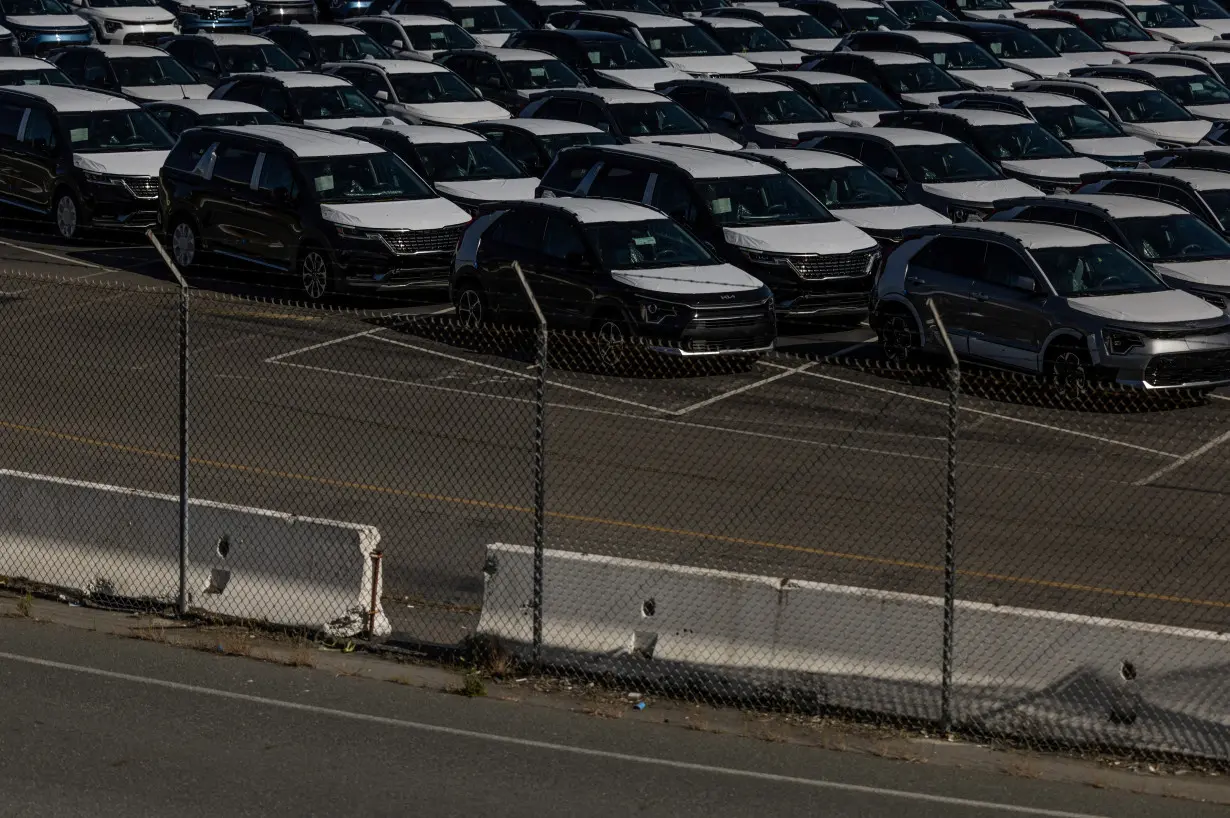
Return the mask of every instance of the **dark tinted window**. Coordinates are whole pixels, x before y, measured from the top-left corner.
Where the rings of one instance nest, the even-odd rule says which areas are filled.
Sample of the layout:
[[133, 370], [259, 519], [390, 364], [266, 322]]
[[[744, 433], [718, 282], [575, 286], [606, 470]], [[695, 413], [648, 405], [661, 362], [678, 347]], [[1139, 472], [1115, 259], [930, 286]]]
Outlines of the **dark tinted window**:
[[548, 258], [561, 262], [566, 260], [571, 255], [585, 255], [585, 246], [577, 226], [568, 219], [558, 215], [552, 215], [547, 219], [543, 243], [543, 251]]
[[250, 186], [258, 152], [246, 147], [234, 146], [221, 146], [218, 151], [214, 166], [213, 178], [244, 186]]
[[197, 134], [197, 135], [181, 137], [164, 162], [164, 167], [190, 173], [195, 168], [207, 149], [213, 142], [213, 138], [207, 135]]
[[1118, 240], [1116, 230], [1102, 216], [1081, 211], [1073, 211], [1071, 224], [1075, 227], [1101, 235], [1111, 240]]
[[24, 112], [25, 106], [4, 103], [0, 103], [0, 140], [11, 142], [16, 140]]
[[656, 180], [650, 203], [664, 212], [673, 219], [689, 225], [696, 224], [699, 213], [697, 199], [684, 179], [674, 174], [660, 174]]
[[988, 242], [983, 263], [976, 272], [977, 278], [988, 283], [1004, 287], [1012, 287], [1015, 279], [1021, 276], [1032, 276], [1030, 267], [1020, 255], [1010, 247]]
[[1046, 206], [1033, 206], [1024, 209], [1016, 218], [1016, 220], [1047, 223], [1064, 226], [1073, 226], [1075, 211], [1068, 209]]
[[544, 118], [563, 119], [569, 121], [578, 121], [578, 113], [579, 103], [576, 99], [554, 98], [546, 101], [533, 113], [536, 118]]
[[21, 143], [30, 148], [53, 148], [58, 144], [54, 129], [54, 125], [48, 112], [37, 108], [32, 108], [29, 113]]
[[607, 167], [595, 180], [588, 191], [588, 195], [598, 197], [638, 202], [642, 200], [649, 176], [649, 171], [616, 167]]
[[298, 186], [288, 159], [283, 155], [276, 153], [266, 153], [258, 180], [258, 189], [270, 193], [280, 189], [289, 191], [293, 199], [298, 193]]
[[986, 246], [985, 242], [975, 240], [949, 237], [939, 237], [932, 241], [911, 259], [910, 266], [926, 267], [944, 273], [973, 279], [978, 276]]
[[582, 155], [574, 155], [564, 152], [559, 155], [551, 166], [542, 180], [542, 186], [554, 189], [571, 192], [575, 191], [582, 178], [588, 173], [594, 163], [593, 157]]
[[528, 209], [510, 212], [501, 217], [484, 237], [484, 245], [488, 242], [499, 245], [504, 249], [526, 251], [537, 253], [541, 251], [546, 215], [537, 209]]

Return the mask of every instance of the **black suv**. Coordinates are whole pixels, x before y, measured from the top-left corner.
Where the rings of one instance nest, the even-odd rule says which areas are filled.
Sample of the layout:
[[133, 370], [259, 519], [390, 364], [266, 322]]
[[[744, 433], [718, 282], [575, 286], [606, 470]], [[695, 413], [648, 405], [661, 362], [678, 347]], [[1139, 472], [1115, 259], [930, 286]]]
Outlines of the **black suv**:
[[333, 129], [339, 129], [360, 124], [373, 124], [386, 116], [384, 106], [370, 99], [345, 79], [331, 75], [302, 73], [243, 75], [220, 86], [211, 93], [210, 98], [246, 102], [263, 108], [286, 122]]
[[304, 68], [315, 69], [327, 63], [350, 60], [359, 60], [369, 57], [376, 59], [393, 59], [392, 55], [365, 32], [355, 27], [333, 24], [291, 24], [270, 26], [259, 29], [256, 33], [273, 41]]
[[403, 161], [371, 142], [339, 134], [284, 125], [257, 125], [243, 127], [199, 128], [185, 132], [167, 158], [160, 175], [161, 221], [175, 262], [185, 271], [201, 263], [204, 254], [212, 252], [264, 268], [293, 274], [307, 300], [318, 301], [339, 290], [383, 291], [443, 284], [459, 234], [470, 218], [454, 205], [436, 195]]
[[172, 56], [195, 73], [201, 82], [214, 87], [238, 74], [302, 70], [299, 64], [274, 42], [264, 37], [246, 34], [218, 34], [200, 33], [166, 38], [158, 43]]
[[542, 51], [553, 54], [591, 85], [597, 87], [631, 87], [649, 91], [665, 81], [686, 79], [689, 75], [669, 66], [642, 44], [631, 38], [608, 32], [581, 30], [556, 30], [519, 31], [509, 38], [506, 47]]

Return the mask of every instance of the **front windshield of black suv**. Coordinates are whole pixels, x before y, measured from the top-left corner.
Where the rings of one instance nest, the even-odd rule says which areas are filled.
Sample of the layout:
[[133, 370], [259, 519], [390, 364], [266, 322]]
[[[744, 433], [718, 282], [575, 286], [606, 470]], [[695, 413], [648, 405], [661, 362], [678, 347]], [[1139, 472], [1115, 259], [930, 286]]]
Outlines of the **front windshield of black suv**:
[[912, 180], [922, 183], [941, 183], [975, 181], [985, 181], [1004, 178], [999, 172], [967, 145], [959, 143], [907, 146], [897, 147], [897, 153]]
[[1058, 139], [1036, 122], [1011, 125], [992, 125], [980, 126], [972, 129], [973, 139], [983, 154], [995, 160], [1024, 160], [1069, 157], [1073, 154]]
[[1001, 64], [984, 48], [973, 42], [961, 42], [957, 43], [921, 43], [920, 49], [935, 65], [946, 70], [974, 70], [1003, 68]]
[[867, 82], [818, 83], [810, 87], [811, 94], [821, 107], [830, 112], [866, 112], [899, 110], [900, 106], [877, 87]]
[[675, 222], [663, 218], [651, 220], [586, 224], [584, 230], [596, 250], [602, 266], [610, 270], [616, 270], [711, 266], [720, 263], [709, 251]]
[[103, 152], [122, 152], [152, 150], [167, 151], [173, 146], [173, 140], [148, 112], [141, 110], [102, 110], [82, 113], [61, 113], [60, 118], [64, 131], [68, 133], [72, 151], [76, 153]]
[[1161, 77], [1154, 80], [1160, 89], [1183, 106], [1224, 104], [1230, 102], [1230, 89], [1219, 80], [1204, 74], [1195, 76]]
[[[455, 8], [453, 12], [454, 20], [464, 29], [472, 34], [481, 33], [508, 33], [527, 30], [531, 27], [519, 14], [509, 7], [501, 5], [467, 6]], [[402, 11], [408, 11], [413, 5], [408, 5]]]
[[1230, 258], [1230, 243], [1196, 216], [1185, 214], [1146, 218], [1132, 218], [1119, 220], [1119, 224], [1138, 256], [1149, 261], [1220, 259]]
[[316, 197], [321, 203], [349, 203], [434, 198], [436, 194], [403, 161], [391, 153], [376, 153], [301, 160], [300, 167]]
[[429, 73], [390, 73], [388, 78], [398, 101], [407, 104], [417, 104], [478, 101], [482, 98], [459, 77], [451, 72], [442, 71]]
[[818, 109], [797, 92], [792, 89], [772, 92], [758, 92], [738, 94], [736, 98], [739, 106], [751, 123], [761, 125], [809, 122], [829, 122], [833, 119], [828, 113]]
[[599, 40], [582, 42], [581, 46], [585, 51], [587, 60], [594, 69], [603, 70], [623, 70], [660, 68], [665, 67], [665, 63], [642, 45], [629, 39], [623, 38], [619, 40]]
[[1134, 23], [1124, 18], [1087, 18], [1082, 21], [1084, 25], [1093, 36], [1101, 42], [1138, 42], [1150, 41], [1154, 40], [1147, 32]]
[[878, 8], [844, 8], [839, 10], [840, 20], [844, 28], [839, 34], [861, 31], [892, 30], [903, 30], [907, 27], [904, 22], [892, 12], [882, 6]]
[[641, 33], [648, 45], [650, 51], [661, 58], [703, 56], [714, 56], [727, 54], [722, 47], [698, 27], [689, 24], [685, 26], [671, 26], [641, 29]]
[[958, 21], [957, 17], [938, 4], [930, 0], [891, 0], [889, 6], [903, 21], [910, 25], [920, 22], [941, 21]]
[[886, 85], [892, 90], [898, 93], [930, 93], [962, 90], [962, 86], [952, 77], [932, 63], [921, 62], [917, 63], [879, 65], [879, 71]]
[[1105, 96], [1121, 119], [1128, 123], [1182, 121], [1189, 121], [1196, 118], [1169, 97], [1160, 91], [1150, 90], [1148, 91], [1129, 91], [1107, 92]]
[[380, 116], [380, 110], [358, 90], [349, 86], [315, 86], [289, 89], [291, 100], [304, 120], [308, 120], [353, 117], [373, 117]]
[[1054, 50], [1028, 31], [1016, 30], [996, 31], [980, 38], [979, 42], [997, 59], [1006, 59], [1052, 58], [1059, 56]]
[[199, 81], [171, 56], [156, 56], [154, 57], [133, 57], [111, 58], [110, 64], [121, 87], [143, 87], [173, 85], [195, 84]]
[[526, 175], [522, 169], [494, 146], [485, 141], [415, 144], [413, 148], [427, 178], [433, 182], [470, 181], [520, 178]]
[[862, 164], [835, 168], [817, 168], [791, 171], [791, 175], [829, 209], [852, 209], [906, 204], [904, 198], [880, 177]]
[[1049, 47], [1060, 54], [1069, 53], [1083, 53], [1100, 52], [1105, 50], [1101, 45], [1082, 30], [1074, 26], [1031, 29], [1032, 33]]
[[748, 227], [775, 224], [797, 224], [835, 221], [834, 217], [797, 181], [785, 173], [772, 174], [716, 180], [697, 180], [696, 188], [716, 222], [725, 227]]
[[365, 33], [358, 32], [354, 34], [346, 35], [313, 36], [311, 40], [312, 49], [318, 61], [322, 63], [359, 60], [369, 56], [378, 59], [389, 59], [393, 58], [382, 46]]
[[266, 71], [298, 71], [301, 67], [282, 49], [273, 43], [256, 45], [237, 45], [219, 46], [218, 50], [224, 70], [230, 73], [260, 73]]
[[837, 39], [838, 35], [822, 24], [815, 18], [806, 14], [792, 15], [767, 15], [761, 21], [764, 26], [776, 36], [783, 39]]
[[711, 29], [711, 34], [718, 43], [729, 52], [734, 54], [745, 53], [780, 52], [788, 51], [792, 48], [764, 27], [744, 27], [723, 27]]
[[1090, 246], [1031, 249], [1031, 254], [1058, 295], [1065, 297], [1103, 296], [1163, 291], [1169, 288], [1151, 270], [1120, 247], [1110, 244], [1095, 244]]
[[1123, 135], [1121, 130], [1104, 116], [1090, 106], [1074, 102], [1072, 106], [1038, 106], [1030, 110], [1038, 123], [1061, 139], [1066, 140], [1093, 139], [1118, 137]]
[[454, 24], [441, 23], [433, 25], [424, 25], [404, 26], [403, 30], [410, 41], [410, 47], [417, 51], [447, 51], [476, 48], [480, 47], [477, 41], [458, 25]]
[[612, 115], [621, 133], [627, 137], [678, 134], [694, 134], [707, 132], [705, 126], [693, 117], [679, 103], [662, 101], [651, 103], [625, 103], [611, 106]]
[[513, 89], [524, 90], [533, 90], [553, 88], [570, 88], [584, 85], [583, 80], [564, 63], [556, 59], [545, 59], [540, 61], [519, 60], [503, 61], [501, 65]]

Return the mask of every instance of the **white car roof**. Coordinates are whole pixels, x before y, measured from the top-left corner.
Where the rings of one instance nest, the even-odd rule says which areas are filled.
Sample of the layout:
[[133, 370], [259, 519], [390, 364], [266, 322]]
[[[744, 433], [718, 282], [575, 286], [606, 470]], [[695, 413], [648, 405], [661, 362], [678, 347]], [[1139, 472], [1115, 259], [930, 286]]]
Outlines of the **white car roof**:
[[670, 161], [693, 177], [697, 179], [770, 175], [778, 174], [779, 170], [761, 162], [733, 155], [673, 145], [639, 143], [603, 147], [603, 151], [614, 151]]
[[336, 62], [326, 64], [321, 68], [344, 67], [369, 67], [376, 68], [388, 74], [404, 74], [453, 73], [443, 66], [420, 60], [390, 60], [371, 59]]
[[1047, 198], [1091, 204], [1103, 210], [1113, 218], [1125, 218], [1182, 215], [1187, 212], [1178, 206], [1163, 202], [1132, 196], [1109, 194], [1059, 194]]
[[301, 24], [295, 23], [294, 27], [299, 29], [311, 36], [348, 36], [363, 32], [359, 29], [351, 26], [333, 24]]
[[204, 38], [219, 46], [244, 45], [267, 45], [274, 42], [266, 37], [250, 34], [215, 33], [207, 32], [199, 32], [194, 35]]
[[859, 127], [843, 128], [840, 132], [841, 136], [856, 135], [866, 135], [885, 140], [894, 145], [909, 146], [949, 144], [959, 143], [957, 139], [944, 135], [918, 129], [874, 126], [876, 127]]
[[770, 149], [748, 148], [740, 153], [776, 159], [792, 170], [817, 169], [827, 169], [860, 166], [860, 162], [844, 155], [818, 150]]
[[704, 85], [717, 85], [733, 93], [769, 93], [787, 90], [782, 84], [760, 79], [729, 78], [715, 77], [701, 80]]
[[106, 45], [94, 44], [89, 47], [109, 58], [134, 58], [164, 57], [168, 54], [163, 49], [148, 46], [130, 45]]
[[956, 108], [958, 109], [936, 109], [946, 115], [962, 119], [970, 125], [975, 127], [988, 126], [1018, 125], [1028, 123], [1032, 121], [1020, 115], [1004, 112], [978, 109]]
[[442, 126], [411, 125], [399, 119], [390, 118], [385, 119], [378, 127], [405, 135], [414, 144], [444, 144], [486, 141], [484, 137], [479, 134], [467, 130]]
[[385, 152], [382, 148], [368, 141], [334, 132], [291, 125], [248, 125], [246, 126], [223, 126], [220, 130], [245, 135], [252, 135], [278, 142], [300, 157], [307, 158], [346, 155], [360, 155]]
[[234, 100], [214, 99], [182, 99], [157, 102], [158, 107], [176, 107], [198, 114], [246, 113], [257, 112], [265, 112], [265, 109], [253, 104]]
[[[521, 130], [531, 134], [544, 136], [548, 135], [588, 133], [605, 133], [594, 126], [564, 120], [529, 118], [511, 118], [513, 119], [491, 120], [488, 124], [498, 124], [503, 127]], [[485, 123], [474, 123], [480, 125]]]
[[604, 9], [602, 10], [589, 10], [588, 13], [620, 18], [640, 28], [688, 27], [693, 25], [685, 19], [646, 13]]
[[704, 22], [715, 28], [763, 28], [762, 24], [745, 18], [721, 16], [704, 17]]
[[1055, 247], [1079, 247], [1109, 243], [1105, 237], [1079, 229], [1039, 223], [1008, 221], [990, 221], [977, 223], [964, 223], [961, 228], [996, 233], [1014, 238], [1028, 249], [1039, 249]]
[[[1197, 57], [1205, 60], [1211, 64], [1222, 64], [1230, 62], [1230, 50], [1217, 49], [1181, 50], [1170, 52], [1177, 55]], [[1133, 63], [1133, 65], [1150, 65], [1156, 63], [1145, 63]]]
[[1087, 104], [1081, 100], [1068, 95], [1039, 91], [998, 91], [992, 93], [996, 96], [1003, 96], [1020, 102], [1029, 108], [1040, 107], [1068, 107]]
[[436, 16], [413, 14], [390, 14], [388, 15], [366, 16], [351, 18], [355, 21], [366, 20], [394, 21], [405, 27], [410, 27], [422, 25], [437, 25], [442, 24], [457, 25], [450, 19]]
[[668, 218], [662, 213], [642, 205], [622, 201], [593, 198], [558, 197], [534, 200], [536, 206], [552, 207], [572, 213], [581, 222], [587, 224], [596, 223], [653, 220]]
[[1155, 63], [1133, 63], [1127, 66], [1119, 66], [1123, 68], [1127, 68], [1159, 78], [1166, 77], [1187, 77], [1206, 76], [1206, 73], [1194, 68], [1169, 64]]
[[866, 58], [877, 64], [907, 64], [930, 63], [930, 60], [920, 55], [898, 52], [870, 51], [856, 51], [849, 54]]
[[317, 73], [278, 72], [267, 76], [273, 77], [286, 88], [324, 87], [351, 86], [350, 82], [339, 77]]
[[735, 7], [745, 7], [758, 11], [764, 16], [810, 16], [808, 13], [800, 9], [790, 8], [780, 6], [773, 4], [748, 3], [746, 4], [735, 4]]
[[812, 85], [845, 84], [850, 83], [863, 83], [867, 81], [857, 77], [827, 72], [795, 71], [784, 71], [782, 72], [771, 72], [760, 75], [768, 81], [776, 77], [786, 77], [800, 79]]
[[1225, 190], [1230, 188], [1230, 173], [1210, 170], [1181, 168], [1153, 168], [1149, 169], [1141, 169], [1139, 173], [1174, 179], [1189, 184], [1195, 189], [1199, 191]]
[[1075, 83], [1093, 87], [1101, 91], [1106, 92], [1145, 91], [1156, 90], [1152, 86], [1137, 81], [1114, 78], [1092, 77], [1086, 76], [1057, 81], [1061, 83]]
[[960, 35], [947, 32], [920, 30], [907, 30], [894, 33], [907, 35], [919, 43], [930, 44], [951, 44], [972, 42], [970, 38]]
[[567, 90], [573, 94], [578, 93], [598, 98], [609, 104], [652, 103], [668, 100], [665, 96], [652, 92], [632, 89], [585, 87]]
[[1029, 18], [1019, 17], [1014, 20], [1023, 24], [1029, 29], [1041, 30], [1044, 29], [1077, 28], [1074, 24], [1064, 21], [1045, 18]]
[[124, 98], [80, 88], [67, 86], [30, 85], [9, 87], [2, 90], [36, 97], [45, 101], [58, 112], [82, 112], [104, 110], [131, 110], [139, 108], [136, 104]]
[[486, 53], [494, 57], [500, 62], [540, 62], [546, 60], [559, 60], [556, 55], [536, 50], [516, 48], [488, 48]]
[[40, 70], [56, 67], [50, 61], [39, 58], [27, 57], [0, 57], [0, 70]]

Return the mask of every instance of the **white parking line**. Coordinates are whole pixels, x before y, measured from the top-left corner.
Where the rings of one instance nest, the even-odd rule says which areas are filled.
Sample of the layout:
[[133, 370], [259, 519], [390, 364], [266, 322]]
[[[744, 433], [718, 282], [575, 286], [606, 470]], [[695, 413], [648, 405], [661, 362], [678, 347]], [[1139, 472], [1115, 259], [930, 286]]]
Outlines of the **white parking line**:
[[383, 330], [384, 328], [373, 329], [354, 333], [346, 336], [300, 348], [265, 359], [263, 363], [278, 363], [284, 359], [314, 350], [327, 347], [357, 338], [367, 336], [371, 336]]
[[1179, 457], [1174, 461], [1159, 469], [1147, 477], [1135, 482], [1135, 486], [1146, 486], [1169, 473], [1199, 457], [1230, 439], [1230, 430], [1190, 452]]
[[676, 416], [681, 416], [693, 411], [713, 404], [734, 396], [773, 382], [783, 379], [804, 371], [815, 365], [815, 362], [809, 362], [800, 366], [763, 379], [728, 391], [670, 413]]
[[47, 257], [62, 262], [87, 267], [96, 268], [108, 272], [120, 272], [120, 271], [103, 265], [78, 259], [63, 255], [46, 251], [23, 245], [0, 240], [0, 246], [3, 246]]

